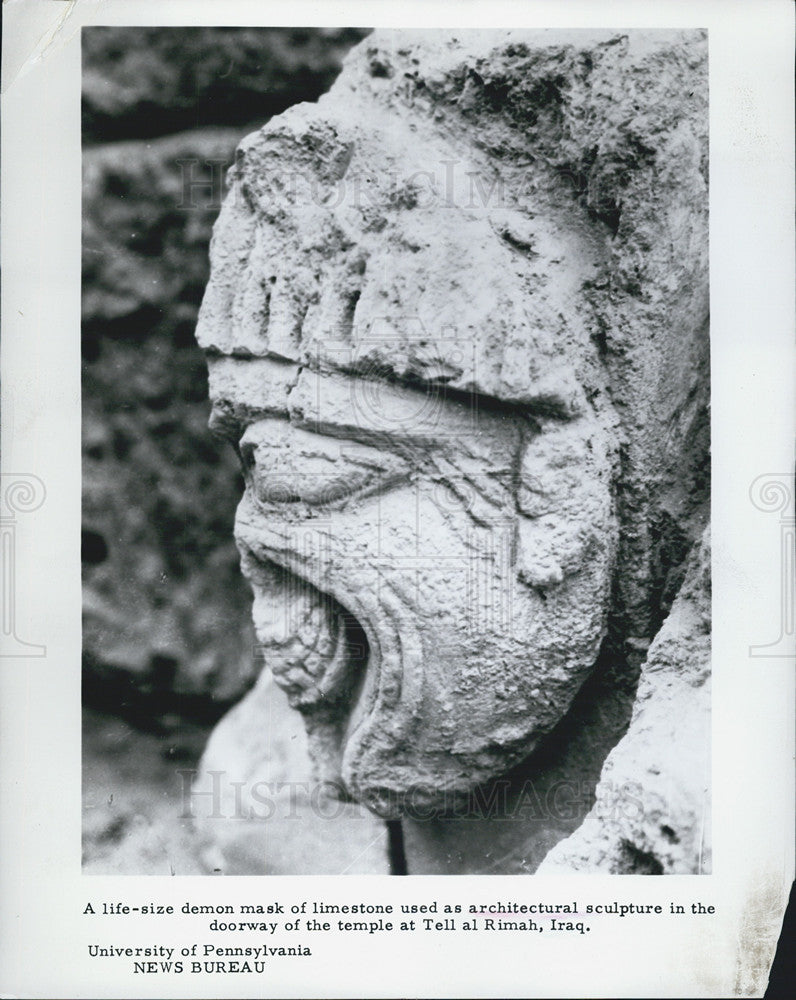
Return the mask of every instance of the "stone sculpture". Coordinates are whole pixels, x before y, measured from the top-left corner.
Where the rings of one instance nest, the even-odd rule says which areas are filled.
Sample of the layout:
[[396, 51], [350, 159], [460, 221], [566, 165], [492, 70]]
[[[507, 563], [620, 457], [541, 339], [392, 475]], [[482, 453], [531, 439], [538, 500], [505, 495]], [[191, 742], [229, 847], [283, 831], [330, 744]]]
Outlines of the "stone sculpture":
[[[243, 570], [254, 591], [254, 623], [266, 665], [304, 718], [318, 777], [381, 817], [403, 819], [411, 870], [534, 870], [547, 850], [580, 823], [587, 808], [534, 829], [522, 823], [500, 848], [509, 862], [483, 860], [503, 837], [486, 818], [472, 820], [473, 797], [510, 775], [547, 783], [581, 776], [592, 793], [602, 763], [627, 724], [640, 665], [678, 590], [688, 550], [704, 528], [707, 498], [707, 238], [705, 38], [700, 32], [590, 33], [379, 31], [355, 48], [335, 86], [316, 105], [297, 105], [240, 143], [211, 247], [212, 270], [196, 334], [208, 357], [213, 428], [237, 447], [247, 483], [235, 526]], [[696, 871], [693, 851], [684, 850], [669, 868]]]

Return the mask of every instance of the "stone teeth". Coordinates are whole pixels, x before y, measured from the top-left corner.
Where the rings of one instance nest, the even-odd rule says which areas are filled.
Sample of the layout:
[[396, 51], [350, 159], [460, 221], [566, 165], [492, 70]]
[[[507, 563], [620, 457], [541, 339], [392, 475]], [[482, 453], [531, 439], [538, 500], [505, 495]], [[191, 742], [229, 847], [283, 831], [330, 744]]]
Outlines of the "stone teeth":
[[345, 687], [351, 671], [341, 610], [333, 599], [293, 575], [269, 569], [258, 563], [258, 569], [252, 569], [252, 560], [249, 556], [244, 561], [254, 592], [253, 617], [260, 650], [277, 683], [285, 689], [296, 707], [306, 707], [335, 697], [336, 692]]

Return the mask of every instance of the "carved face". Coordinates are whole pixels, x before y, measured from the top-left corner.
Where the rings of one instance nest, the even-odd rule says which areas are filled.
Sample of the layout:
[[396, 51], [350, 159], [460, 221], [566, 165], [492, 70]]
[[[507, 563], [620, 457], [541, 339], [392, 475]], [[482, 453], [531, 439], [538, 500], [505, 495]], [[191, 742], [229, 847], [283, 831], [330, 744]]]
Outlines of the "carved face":
[[320, 772], [383, 815], [397, 815], [406, 804], [444, 804], [521, 760], [559, 720], [594, 663], [604, 631], [615, 544], [609, 416], [595, 409], [600, 371], [585, 330], [580, 290], [600, 252], [572, 208], [538, 178], [536, 210], [487, 198], [476, 152], [450, 137], [404, 132], [392, 117], [380, 128], [375, 113], [332, 122], [320, 104], [291, 110], [242, 143], [212, 245], [213, 270], [200, 317], [198, 338], [208, 355], [214, 426], [238, 447], [247, 483], [235, 527], [243, 568], [254, 589], [254, 622], [266, 662], [304, 717]]

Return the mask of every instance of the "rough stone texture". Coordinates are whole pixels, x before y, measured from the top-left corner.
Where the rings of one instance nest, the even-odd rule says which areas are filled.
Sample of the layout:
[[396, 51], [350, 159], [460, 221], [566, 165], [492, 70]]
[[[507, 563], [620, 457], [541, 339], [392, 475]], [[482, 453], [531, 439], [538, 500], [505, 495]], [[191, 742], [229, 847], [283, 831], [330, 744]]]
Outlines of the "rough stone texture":
[[161, 712], [173, 711], [170, 695], [230, 701], [243, 692], [254, 671], [251, 636], [247, 640], [240, 610], [246, 601], [232, 544], [218, 542], [230, 530], [238, 485], [236, 460], [207, 436], [206, 375], [191, 336], [206, 269], [203, 259], [218, 202], [207, 196], [184, 207], [179, 160], [192, 158], [199, 162], [230, 156], [238, 133], [219, 130], [138, 143], [113, 144], [87, 151], [84, 162], [84, 289], [83, 306], [84, 478], [83, 519], [86, 556], [84, 648], [90, 679], [120, 686], [126, 698], [153, 692]]
[[[475, 789], [456, 815], [440, 817], [430, 810], [410, 809], [403, 821], [406, 864], [410, 873], [435, 874], [533, 874], [551, 847], [578, 828], [594, 804], [596, 786], [605, 757], [625, 732], [631, 712], [635, 674], [607, 643], [595, 668], [574, 699], [569, 712], [528, 758], [496, 779]], [[612, 802], [618, 796], [612, 787], [600, 793]]]
[[[319, 775], [383, 816], [405, 816], [410, 870], [533, 870], [549, 847], [573, 829], [573, 817], [545, 817], [537, 827], [515, 822], [497, 863], [485, 862], [482, 830], [450, 866], [453, 815], [495, 780], [560, 782], [582, 778], [588, 799], [601, 764], [627, 720], [638, 665], [677, 593], [686, 554], [705, 524], [707, 497], [707, 343], [706, 43], [700, 32], [570, 33], [379, 31], [358, 46], [332, 90], [316, 104], [294, 107], [240, 143], [211, 248], [212, 268], [196, 335], [208, 355], [214, 428], [238, 448], [247, 485], [235, 525], [244, 571], [254, 590], [254, 623], [266, 663], [304, 718]], [[434, 820], [411, 826], [418, 809]]]
[[84, 701], [88, 707], [84, 742], [85, 870], [109, 873], [213, 873], [190, 821], [180, 819], [181, 780], [176, 769], [195, 767], [211, 725], [250, 688], [261, 668], [251, 624], [250, 593], [240, 574], [232, 528], [241, 486], [238, 458], [208, 435], [207, 368], [193, 336], [200, 299], [207, 281], [210, 231], [224, 195], [224, 173], [243, 134], [295, 100], [316, 99], [339, 71], [342, 55], [365, 31], [330, 29], [143, 29], [126, 27], [84, 29], [83, 348], [83, 407]]
[[234, 454], [207, 435], [207, 369], [193, 337], [198, 308], [207, 279], [209, 237], [224, 194], [224, 173], [244, 132], [239, 122], [262, 121], [294, 100], [317, 97], [338, 72], [342, 55], [364, 32], [348, 30], [86, 28], [84, 32], [84, 149], [82, 339], [83, 343], [84, 692], [88, 702], [157, 730], [173, 731], [181, 718], [212, 722], [251, 685], [259, 669], [250, 622], [248, 589], [241, 579], [231, 530], [240, 489], [239, 466]]
[[314, 100], [330, 86], [338, 72], [343, 55], [368, 31], [354, 28], [215, 28], [182, 26], [172, 30], [162, 28], [94, 27], [83, 30], [83, 138], [86, 143], [157, 136], [189, 129], [208, 122], [243, 125], [260, 122], [301, 100]]
[[110, 143], [85, 149], [83, 161], [83, 319], [84, 341], [90, 356], [100, 338], [131, 341], [138, 346], [159, 336], [176, 341], [184, 347], [193, 346], [192, 335], [198, 306], [207, 278], [206, 254], [211, 228], [223, 199], [223, 166], [230, 163], [241, 134], [238, 128], [209, 128], [146, 141]]
[[280, 875], [310, 872], [314, 874], [388, 874], [387, 828], [361, 804], [340, 801], [334, 790], [316, 782], [301, 717], [290, 709], [285, 695], [274, 683], [270, 671], [264, 670], [254, 688], [217, 725], [205, 750], [194, 787], [194, 812], [203, 861], [216, 873]]
[[607, 758], [597, 789], [598, 802], [577, 831], [552, 849], [538, 871], [547, 874], [570, 871], [621, 874], [699, 874], [711, 871], [710, 834], [710, 728], [705, 724], [710, 712], [710, 548], [708, 534], [691, 554], [686, 577], [667, 619], [650, 648], [640, 678], [636, 703], [627, 733]]
[[[197, 836], [184, 804], [186, 791], [190, 792], [190, 770], [207, 739], [205, 726], [183, 723], [165, 738], [162, 733], [144, 732], [120, 718], [86, 709], [83, 714], [83, 754], [82, 769], [83, 791], [83, 871], [87, 874], [114, 875], [208, 875], [212, 873], [212, 859]], [[187, 772], [184, 780], [178, 772], [184, 768]]]
[[229, 155], [236, 136], [220, 131], [139, 144], [119, 144], [95, 149], [86, 154], [84, 196], [83, 406], [84, 416], [83, 507], [85, 582], [84, 656], [87, 698], [97, 704], [119, 699], [123, 713], [163, 725], [175, 711], [208, 719], [243, 692], [253, 676], [253, 638], [245, 625], [246, 593], [240, 583], [234, 546], [221, 541], [231, 528], [238, 481], [237, 462], [206, 435], [206, 378], [202, 361], [190, 339], [205, 270], [203, 260], [216, 207], [210, 199], [181, 211], [179, 158]]
[[[260, 681], [217, 727], [207, 747], [206, 727], [184, 722], [170, 735], [142, 733], [120, 719], [109, 719], [88, 709], [84, 723], [84, 869], [87, 874], [147, 874], [180, 875], [293, 874], [311, 869], [315, 874], [388, 874], [387, 828], [361, 805], [337, 802], [313, 781], [302, 719], [288, 707], [286, 697], [263, 671]], [[201, 777], [191, 786], [197, 756], [205, 748]], [[231, 785], [237, 775], [245, 784]]]

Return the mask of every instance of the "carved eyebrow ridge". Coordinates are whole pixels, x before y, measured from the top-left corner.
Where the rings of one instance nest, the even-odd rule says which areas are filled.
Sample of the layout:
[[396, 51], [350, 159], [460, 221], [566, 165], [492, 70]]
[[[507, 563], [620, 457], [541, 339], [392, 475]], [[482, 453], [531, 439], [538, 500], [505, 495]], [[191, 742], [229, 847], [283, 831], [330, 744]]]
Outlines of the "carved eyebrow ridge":
[[[442, 398], [448, 401], [465, 405], [497, 415], [541, 417], [569, 423], [573, 418], [567, 411], [566, 404], [553, 395], [541, 395], [533, 402], [519, 402], [501, 399], [479, 391], [452, 386], [448, 383], [456, 376], [444, 376], [426, 379], [412, 373], [400, 377], [386, 363], [378, 367], [369, 364], [365, 370], [359, 362], [354, 363], [329, 370], [351, 375], [357, 375], [365, 381], [395, 385], [429, 395], [433, 392], [440, 392]], [[306, 363], [307, 368], [322, 374], [325, 367]]]
[[[244, 350], [222, 352], [213, 347], [204, 350], [207, 357], [257, 362], [263, 360], [297, 368], [299, 375], [303, 369], [317, 375], [358, 375], [362, 382], [397, 386], [413, 393], [438, 396], [439, 400], [466, 408], [471, 413], [515, 420], [519, 419], [529, 424], [535, 432], [540, 431], [536, 419], [554, 420], [565, 424], [574, 419], [563, 402], [554, 395], [541, 395], [531, 402], [519, 402], [501, 399], [476, 390], [455, 387], [448, 384], [448, 378], [424, 379], [414, 375], [401, 378], [385, 364], [377, 373], [370, 367], [366, 376], [357, 364], [335, 367], [308, 359], [301, 361], [291, 360], [270, 352], [261, 355]], [[241, 407], [225, 400], [215, 400], [211, 427], [214, 433], [235, 443], [247, 424], [269, 416], [281, 416], [291, 422], [303, 427], [305, 421], [276, 407], [263, 408], [246, 405]], [[286, 404], [298, 379], [289, 385], [285, 400]]]

